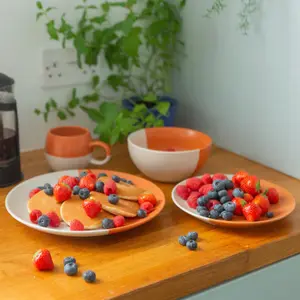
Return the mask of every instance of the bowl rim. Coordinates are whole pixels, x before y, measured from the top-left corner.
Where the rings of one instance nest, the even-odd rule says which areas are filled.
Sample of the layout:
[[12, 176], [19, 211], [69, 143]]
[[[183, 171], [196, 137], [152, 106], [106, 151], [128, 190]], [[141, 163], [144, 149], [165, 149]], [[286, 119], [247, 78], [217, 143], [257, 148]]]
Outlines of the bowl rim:
[[155, 153], [161, 153], [166, 154], [166, 153], [170, 154], [177, 155], [185, 153], [191, 153], [196, 151], [200, 151], [208, 148], [212, 146], [212, 138], [208, 135], [204, 133], [203, 132], [188, 128], [180, 127], [162, 127], [160, 128], [165, 128], [182, 129], [191, 131], [205, 135], [210, 141], [211, 142], [207, 145], [200, 148], [195, 149], [191, 150], [187, 150], [173, 151], [169, 151], [157, 150], [146, 148], [136, 144], [131, 140], [134, 135], [142, 131], [149, 130], [153, 130], [153, 129], [157, 130], [159, 128], [143, 128], [133, 132], [128, 135], [127, 140], [128, 144], [143, 150]]

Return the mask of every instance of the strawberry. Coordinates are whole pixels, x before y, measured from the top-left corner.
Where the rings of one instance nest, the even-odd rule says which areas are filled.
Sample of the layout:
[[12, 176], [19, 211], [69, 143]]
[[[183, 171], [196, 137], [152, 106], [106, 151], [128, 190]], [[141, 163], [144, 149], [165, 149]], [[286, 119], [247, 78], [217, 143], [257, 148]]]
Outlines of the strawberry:
[[190, 178], [186, 180], [186, 185], [190, 190], [194, 191], [198, 191], [199, 189], [203, 184], [203, 183], [200, 178], [194, 177], [192, 178]]
[[90, 218], [94, 218], [98, 216], [102, 209], [102, 205], [100, 203], [93, 200], [84, 200], [82, 204], [83, 207], [86, 213]]
[[29, 198], [31, 198], [36, 194], [41, 191], [39, 188], [34, 188], [36, 189], [31, 190], [29, 194]]
[[59, 203], [63, 202], [70, 199], [72, 194], [72, 190], [71, 189], [67, 184], [63, 183], [59, 184], [56, 184], [54, 187], [53, 191], [56, 201]]
[[157, 205], [157, 200], [155, 196], [151, 193], [146, 192], [138, 196], [138, 202], [140, 205], [146, 202], [150, 202], [153, 206], [153, 207]]
[[185, 200], [187, 200], [187, 199], [189, 196], [191, 192], [191, 191], [187, 186], [183, 185], [178, 185], [176, 188], [176, 192], [178, 196]]
[[248, 203], [252, 202], [254, 198], [253, 197], [253, 196], [247, 193], [245, 193], [244, 196], [244, 200]]
[[199, 190], [200, 195], [201, 194], [200, 196], [205, 195], [210, 191], [213, 191], [213, 187], [212, 184], [207, 184], [202, 186], [201, 186]]
[[258, 194], [260, 193], [260, 182], [256, 176], [248, 175], [250, 176], [247, 176], [242, 180], [240, 184], [240, 188], [246, 193], [248, 193], [254, 197]]
[[262, 211], [260, 207], [256, 204], [252, 202], [250, 203], [249, 203], [243, 207], [243, 214], [247, 221], [248, 221], [252, 222], [257, 221], [260, 219]]
[[212, 181], [219, 180], [223, 180], [228, 179], [227, 176], [221, 173], [217, 173], [212, 176]]
[[201, 177], [201, 181], [204, 183], [202, 184], [212, 184], [213, 181], [210, 174], [206, 173]]
[[82, 231], [84, 230], [84, 226], [79, 220], [75, 219], [71, 221], [70, 224], [70, 230], [73, 231]]
[[85, 176], [88, 176], [92, 178], [92, 179], [96, 181], [97, 178], [96, 175], [89, 170], [88, 174]]
[[30, 215], [30, 219], [32, 223], [37, 224], [38, 219], [42, 214], [43, 213], [39, 210], [36, 209], [31, 211], [29, 217]]
[[240, 171], [236, 173], [235, 174], [232, 178], [232, 181], [236, 187], [240, 187], [240, 184], [243, 179], [249, 175], [247, 172], [243, 171]]
[[212, 210], [215, 205], [219, 204], [221, 203], [217, 200], [212, 199], [210, 200], [209, 200], [207, 204], [206, 205], [206, 206], [208, 210]]
[[199, 192], [193, 191], [190, 195], [187, 200], [187, 204], [188, 204], [190, 208], [196, 209], [197, 205], [197, 199], [202, 195]]
[[279, 195], [278, 191], [274, 188], [269, 188], [266, 192], [266, 194], [270, 203], [273, 204], [274, 204], [278, 203], [279, 199]]
[[116, 194], [117, 194], [117, 187], [115, 181], [114, 182], [111, 178], [110, 180], [107, 180], [104, 186], [104, 191], [105, 195]]
[[154, 207], [152, 203], [150, 202], [144, 202], [140, 205], [140, 209], [142, 209], [146, 211], [147, 213], [148, 214], [154, 210]]
[[50, 252], [46, 249], [40, 249], [34, 254], [33, 259], [33, 265], [40, 271], [49, 270], [53, 270], [54, 268], [54, 266], [52, 258]]
[[252, 203], [254, 203], [260, 207], [262, 211], [262, 215], [263, 215], [268, 212], [270, 205], [270, 203], [268, 199], [265, 195], [261, 194], [259, 195], [258, 195], [253, 199]]
[[52, 227], [59, 227], [61, 222], [60, 223], [60, 219], [58, 215], [54, 212], [48, 212], [50, 213], [45, 214], [49, 217], [50, 221], [49, 225]]
[[119, 215], [120, 216], [115, 216], [113, 219], [114, 226], [117, 227], [121, 227], [125, 225], [125, 219], [124, 217]]
[[79, 185], [80, 189], [85, 188], [89, 189], [89, 191], [91, 191], [95, 190], [95, 187], [96, 181], [93, 177], [88, 174], [88, 175], [85, 176], [80, 179]]
[[242, 216], [243, 214], [243, 208], [247, 203], [244, 199], [237, 197], [233, 199], [232, 202], [236, 204], [236, 208], [234, 212], [235, 216], [236, 215]]
[[77, 178], [70, 176], [65, 176], [67, 175], [63, 176], [59, 179], [58, 184], [64, 183], [70, 186], [70, 187], [72, 190], [74, 186], [77, 185], [78, 185], [78, 181]]

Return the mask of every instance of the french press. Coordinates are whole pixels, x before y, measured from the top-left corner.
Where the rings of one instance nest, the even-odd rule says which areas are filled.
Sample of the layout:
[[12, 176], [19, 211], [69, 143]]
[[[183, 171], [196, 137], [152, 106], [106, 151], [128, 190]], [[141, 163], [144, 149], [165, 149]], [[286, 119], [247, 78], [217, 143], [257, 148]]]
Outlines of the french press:
[[14, 80], [4, 74], [0, 73], [0, 187], [5, 187], [14, 184], [18, 182], [22, 179], [22, 175], [20, 163], [19, 131], [18, 122], [18, 118], [16, 100], [13, 93]]

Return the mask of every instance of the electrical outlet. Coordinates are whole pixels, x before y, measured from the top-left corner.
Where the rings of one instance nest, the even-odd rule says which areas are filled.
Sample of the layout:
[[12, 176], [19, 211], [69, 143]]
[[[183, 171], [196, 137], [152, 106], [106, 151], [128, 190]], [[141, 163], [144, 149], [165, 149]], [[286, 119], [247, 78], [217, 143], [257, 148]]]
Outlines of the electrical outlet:
[[43, 52], [43, 88], [50, 88], [67, 86], [72, 85], [81, 85], [86, 84], [91, 82], [92, 76], [96, 74], [96, 68], [90, 68], [89, 66], [83, 65], [82, 70], [77, 66], [77, 62], [76, 51], [70, 47], [65, 49], [45, 49]]

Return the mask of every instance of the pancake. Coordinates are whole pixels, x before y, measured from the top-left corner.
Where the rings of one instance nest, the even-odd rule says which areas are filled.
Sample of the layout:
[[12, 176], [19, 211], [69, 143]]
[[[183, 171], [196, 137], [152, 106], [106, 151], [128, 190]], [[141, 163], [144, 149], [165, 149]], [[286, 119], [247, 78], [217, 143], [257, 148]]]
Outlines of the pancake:
[[44, 193], [44, 191], [41, 191], [36, 194], [30, 199], [29, 198], [27, 206], [29, 214], [32, 210], [36, 209], [39, 210], [44, 214], [53, 211], [62, 219], [61, 217], [60, 210], [61, 204], [57, 203], [55, 198], [54, 196], [50, 196]]
[[103, 210], [104, 210], [114, 215], [121, 215], [125, 217], [132, 218], [136, 217], [139, 206], [136, 202], [124, 200], [120, 199], [117, 205], [111, 204], [108, 200], [108, 196], [104, 195], [105, 194], [95, 192], [91, 192], [90, 199], [92, 199], [101, 203]]
[[[139, 195], [145, 192], [145, 190], [134, 185], [125, 183], [126, 182], [118, 182], [120, 183], [116, 183], [117, 189], [117, 194], [120, 198], [125, 199], [131, 201], [138, 201], [138, 199]], [[105, 182], [111, 178], [108, 177], [101, 177], [97, 180], [99, 180], [105, 183]]]
[[75, 219], [79, 220], [84, 226], [84, 229], [91, 229], [89, 230], [101, 228], [102, 220], [105, 218], [110, 218], [114, 217], [110, 214], [104, 211], [100, 212], [98, 216], [95, 218], [90, 218], [86, 213], [82, 206], [83, 201], [77, 197], [75, 196], [71, 196], [73, 197], [69, 200], [64, 202], [61, 206], [60, 210], [61, 216], [64, 222], [70, 225], [70, 222]]

